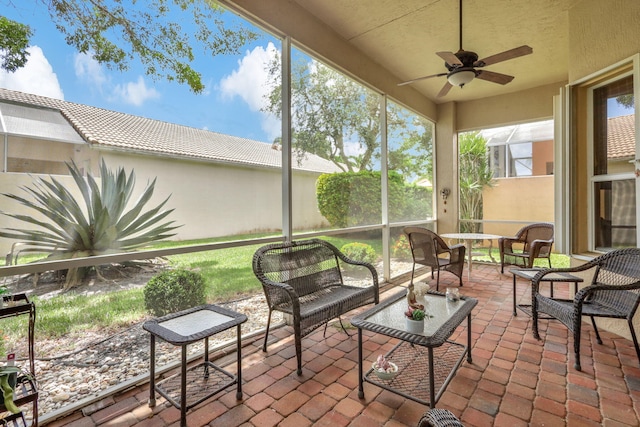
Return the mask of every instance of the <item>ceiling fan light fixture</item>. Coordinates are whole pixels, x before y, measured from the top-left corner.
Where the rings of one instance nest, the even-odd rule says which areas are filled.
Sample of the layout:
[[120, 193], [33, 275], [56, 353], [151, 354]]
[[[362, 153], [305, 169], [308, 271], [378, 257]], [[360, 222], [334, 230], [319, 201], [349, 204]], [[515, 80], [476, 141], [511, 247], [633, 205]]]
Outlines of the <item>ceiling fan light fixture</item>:
[[476, 75], [474, 71], [470, 70], [462, 70], [449, 74], [447, 77], [448, 82], [452, 85], [462, 87], [470, 82], [474, 79]]

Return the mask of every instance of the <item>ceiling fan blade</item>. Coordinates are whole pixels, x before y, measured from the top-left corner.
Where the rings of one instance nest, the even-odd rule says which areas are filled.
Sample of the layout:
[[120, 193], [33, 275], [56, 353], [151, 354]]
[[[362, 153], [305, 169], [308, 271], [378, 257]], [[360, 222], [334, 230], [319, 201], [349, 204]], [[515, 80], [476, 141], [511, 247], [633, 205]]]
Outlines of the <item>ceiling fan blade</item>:
[[503, 74], [485, 70], [476, 70], [476, 78], [491, 82], [500, 84], [504, 85], [510, 82], [514, 79], [514, 76]]
[[440, 74], [435, 74], [427, 76], [420, 77], [418, 78], [403, 82], [398, 84], [398, 86], [401, 86], [413, 83], [414, 82], [426, 79], [436, 77], [445, 76], [449, 73], [438, 73]]
[[446, 61], [445, 62], [451, 66], [456, 67], [463, 66], [463, 64], [457, 56], [452, 52], [436, 52], [436, 54]]
[[524, 45], [519, 47], [502, 52], [476, 61], [473, 65], [475, 67], [482, 67], [494, 64], [500, 62], [519, 57], [530, 54], [534, 51], [532, 48], [526, 45]]
[[453, 86], [447, 81], [440, 91], [437, 95], [438, 98], [446, 96], [447, 94]]

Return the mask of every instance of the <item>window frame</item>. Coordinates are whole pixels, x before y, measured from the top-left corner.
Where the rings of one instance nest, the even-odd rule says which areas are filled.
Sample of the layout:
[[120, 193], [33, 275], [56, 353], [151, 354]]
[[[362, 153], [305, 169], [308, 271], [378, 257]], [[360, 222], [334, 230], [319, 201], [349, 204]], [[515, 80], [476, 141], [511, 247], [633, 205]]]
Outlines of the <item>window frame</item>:
[[[596, 74], [604, 78], [592, 84], [585, 83], [586, 91], [586, 116], [587, 158], [586, 165], [588, 190], [587, 211], [588, 234], [587, 239], [588, 250], [597, 253], [604, 253], [614, 248], [596, 247], [596, 235], [598, 231], [596, 227], [596, 217], [595, 213], [597, 196], [596, 191], [596, 184], [603, 182], [610, 182], [627, 180], [637, 178], [633, 171], [617, 173], [596, 174], [594, 166], [595, 158], [595, 132], [594, 91], [598, 89], [633, 75], [634, 112], [635, 118], [635, 170], [638, 171], [640, 141], [638, 137], [639, 132], [638, 123], [638, 107], [640, 92], [638, 84], [640, 69], [640, 55], [636, 55], [629, 61], [624, 61], [616, 66]], [[638, 214], [640, 206], [640, 187], [636, 179], [635, 191], [636, 219], [636, 247], [640, 239], [640, 218]], [[609, 77], [603, 76], [617, 70], [622, 71]], [[627, 71], [623, 70], [631, 63], [631, 68]]]

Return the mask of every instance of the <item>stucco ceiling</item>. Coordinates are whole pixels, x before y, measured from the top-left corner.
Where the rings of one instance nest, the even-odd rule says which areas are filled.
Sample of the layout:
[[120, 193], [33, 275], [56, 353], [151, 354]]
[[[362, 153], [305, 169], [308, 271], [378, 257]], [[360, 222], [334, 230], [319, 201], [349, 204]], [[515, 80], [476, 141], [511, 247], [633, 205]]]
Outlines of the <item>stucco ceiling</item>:
[[[475, 79], [463, 88], [453, 87], [444, 98], [437, 98], [437, 94], [446, 82], [446, 77], [438, 77], [412, 83], [412, 87], [437, 103], [478, 99], [532, 88], [547, 84], [566, 81], [568, 77], [568, 10], [577, 0], [463, 0], [462, 48], [476, 53], [482, 58], [523, 45], [533, 47], [533, 54], [487, 66], [486, 70], [515, 76], [513, 82], [503, 85]], [[401, 82], [428, 75], [446, 72], [443, 60], [435, 54], [439, 51], [457, 52], [460, 46], [459, 35], [459, 0], [293, 0], [329, 26], [343, 38], [391, 72]]]

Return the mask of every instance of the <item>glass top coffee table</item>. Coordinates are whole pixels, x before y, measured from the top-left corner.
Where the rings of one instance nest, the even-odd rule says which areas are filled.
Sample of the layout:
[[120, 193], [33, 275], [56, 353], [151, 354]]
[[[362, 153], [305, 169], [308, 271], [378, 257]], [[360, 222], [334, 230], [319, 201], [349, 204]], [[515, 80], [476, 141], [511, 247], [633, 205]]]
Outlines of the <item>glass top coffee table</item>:
[[[422, 333], [407, 332], [404, 313], [407, 308], [406, 291], [402, 291], [368, 310], [352, 318], [351, 324], [358, 328], [358, 344], [359, 398], [364, 398], [363, 382], [368, 382], [420, 403], [434, 407], [466, 355], [467, 362], [471, 363], [471, 311], [478, 304], [476, 299], [462, 296], [458, 301], [448, 301], [444, 294], [430, 291], [427, 295], [418, 297], [417, 301], [425, 306], [425, 311], [428, 316]], [[384, 356], [398, 366], [398, 373], [393, 379], [381, 379], [373, 371], [369, 362], [369, 368], [364, 375], [362, 336], [363, 329], [399, 339], [399, 343]], [[467, 345], [448, 341], [456, 328], [467, 318]], [[379, 355], [371, 355], [374, 360]]]

